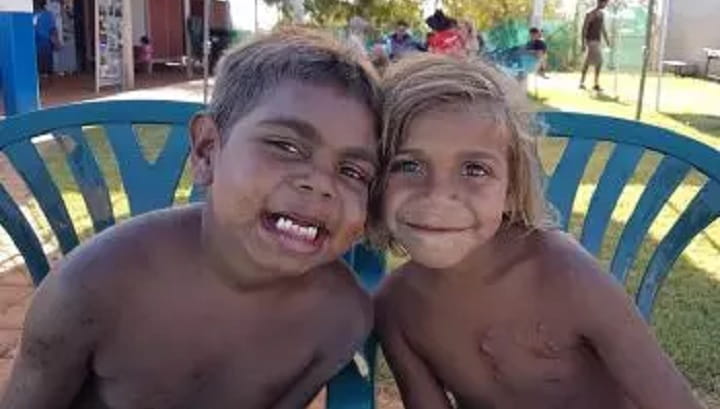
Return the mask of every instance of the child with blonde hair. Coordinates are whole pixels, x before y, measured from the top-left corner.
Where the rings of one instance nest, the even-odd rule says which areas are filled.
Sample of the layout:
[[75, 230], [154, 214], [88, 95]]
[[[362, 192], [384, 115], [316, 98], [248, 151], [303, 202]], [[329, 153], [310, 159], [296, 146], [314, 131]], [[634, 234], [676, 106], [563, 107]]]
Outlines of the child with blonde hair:
[[451, 409], [453, 399], [460, 408], [518, 409], [523, 408], [613, 409], [630, 408], [699, 408], [685, 380], [665, 355], [621, 286], [569, 235], [554, 228], [553, 217], [543, 196], [537, 150], [538, 129], [518, 87], [484, 62], [424, 54], [403, 60], [389, 69], [384, 78], [384, 119], [381, 146], [383, 160], [388, 164], [377, 187], [373, 212], [375, 241], [405, 251], [411, 260], [389, 275], [376, 298], [376, 323], [382, 346], [399, 385], [406, 408]]

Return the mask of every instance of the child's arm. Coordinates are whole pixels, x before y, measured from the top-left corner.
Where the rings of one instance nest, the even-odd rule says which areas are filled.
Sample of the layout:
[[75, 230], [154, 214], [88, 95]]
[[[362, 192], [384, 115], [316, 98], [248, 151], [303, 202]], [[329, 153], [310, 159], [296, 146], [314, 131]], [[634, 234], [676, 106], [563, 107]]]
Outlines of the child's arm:
[[639, 409], [701, 409], [699, 403], [695, 400], [687, 382], [662, 350], [633, 303], [624, 290], [609, 274], [603, 272], [589, 256], [581, 254], [580, 258], [587, 258], [586, 263], [590, 268], [586, 272], [573, 274], [573, 302], [577, 308], [568, 309], [577, 313], [577, 320], [581, 335], [591, 343], [611, 373]]
[[429, 368], [407, 343], [400, 327], [393, 320], [389, 313], [393, 308], [382, 301], [382, 295], [376, 303], [376, 330], [380, 338], [383, 353], [391, 369], [402, 396], [403, 403], [406, 408], [419, 409], [451, 409], [452, 407], [442, 386], [431, 372]]
[[4, 409], [64, 409], [68, 408], [84, 382], [87, 373], [95, 331], [97, 325], [92, 306], [84, 302], [83, 289], [58, 273], [50, 273], [37, 291], [25, 321], [19, 353], [15, 360], [13, 369], [0, 405]]

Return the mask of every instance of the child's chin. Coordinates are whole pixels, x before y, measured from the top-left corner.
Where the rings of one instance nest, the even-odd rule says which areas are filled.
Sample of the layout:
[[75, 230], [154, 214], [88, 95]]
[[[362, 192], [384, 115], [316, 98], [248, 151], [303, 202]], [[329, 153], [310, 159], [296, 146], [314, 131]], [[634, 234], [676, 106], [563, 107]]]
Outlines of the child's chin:
[[416, 263], [420, 264], [428, 268], [435, 269], [446, 269], [451, 268], [457, 265], [465, 258], [466, 254], [449, 254], [445, 252], [429, 251], [426, 249], [421, 250], [419, 249], [416, 251], [408, 251], [411, 259]]
[[315, 258], [310, 259], [306, 258], [301, 260], [297, 258], [282, 257], [282, 255], [278, 255], [269, 260], [265, 255], [257, 264], [263, 267], [263, 270], [270, 271], [277, 275], [277, 278], [288, 277], [296, 277], [301, 276], [307, 273], [323, 264], [322, 260]]

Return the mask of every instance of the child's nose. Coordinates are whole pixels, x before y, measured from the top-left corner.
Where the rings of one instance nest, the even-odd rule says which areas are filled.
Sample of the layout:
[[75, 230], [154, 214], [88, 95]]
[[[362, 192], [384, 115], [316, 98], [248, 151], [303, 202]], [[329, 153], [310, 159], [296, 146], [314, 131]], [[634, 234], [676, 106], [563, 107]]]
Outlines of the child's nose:
[[331, 178], [321, 172], [316, 171], [304, 177], [296, 179], [295, 183], [295, 187], [300, 191], [307, 194], [314, 194], [326, 199], [331, 199], [335, 197], [333, 183]]
[[438, 197], [447, 198], [452, 200], [456, 200], [459, 198], [457, 182], [452, 176], [443, 177], [442, 175], [435, 174], [430, 183], [429, 190], [429, 194], [433, 196]]

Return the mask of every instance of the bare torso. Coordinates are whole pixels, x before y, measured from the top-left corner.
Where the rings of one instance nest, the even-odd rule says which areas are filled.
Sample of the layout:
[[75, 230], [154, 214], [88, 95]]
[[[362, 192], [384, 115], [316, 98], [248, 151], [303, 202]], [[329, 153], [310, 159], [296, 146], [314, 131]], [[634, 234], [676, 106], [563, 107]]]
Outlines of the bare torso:
[[404, 277], [391, 282], [385, 297], [391, 305], [395, 299], [396, 312], [385, 309], [377, 314], [392, 314], [412, 350], [420, 356], [443, 387], [452, 393], [461, 408], [469, 409], [552, 408], [584, 409], [631, 408], [625, 396], [599, 359], [593, 347], [576, 331], [577, 313], [568, 310], [563, 301], [563, 286], [559, 285], [551, 264], [544, 261], [537, 246], [544, 246], [543, 239], [531, 235], [513, 242], [513, 246], [495, 248], [492, 264], [485, 269], [479, 268], [476, 275], [467, 275], [429, 271], [411, 263], [406, 264], [398, 273]]
[[[302, 400], [289, 405], [282, 399], [311, 376], [317, 376], [317, 367], [327, 368], [329, 359], [338, 371], [353, 355], [348, 350], [360, 346], [371, 324], [370, 299], [361, 289], [348, 269], [340, 262], [309, 273], [291, 283], [248, 289], [235, 288], [204, 268], [198, 242], [199, 212], [196, 208], [157, 216], [144, 227], [136, 225], [114, 233], [113, 241], [93, 243], [87, 251], [94, 256], [78, 255], [72, 263], [85, 263], [78, 274], [73, 270], [62, 272], [73, 291], [88, 291], [96, 301], [81, 318], [80, 329], [95, 333], [87, 364], [86, 377], [70, 407], [74, 409], [216, 409], [300, 407], [321, 387], [322, 381], [292, 396], [302, 396]], [[330, 378], [333, 372], [323, 369], [323, 376]], [[123, 236], [135, 237], [135, 241], [124, 240]]]

